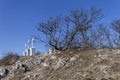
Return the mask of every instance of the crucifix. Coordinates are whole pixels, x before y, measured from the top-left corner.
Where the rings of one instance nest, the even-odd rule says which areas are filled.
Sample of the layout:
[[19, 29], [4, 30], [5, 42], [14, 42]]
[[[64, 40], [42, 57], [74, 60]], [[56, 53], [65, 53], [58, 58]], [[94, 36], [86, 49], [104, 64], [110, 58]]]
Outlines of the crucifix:
[[27, 46], [29, 50], [30, 47], [30, 40], [28, 38]]
[[32, 36], [32, 48], [34, 48], [34, 44], [35, 40]]

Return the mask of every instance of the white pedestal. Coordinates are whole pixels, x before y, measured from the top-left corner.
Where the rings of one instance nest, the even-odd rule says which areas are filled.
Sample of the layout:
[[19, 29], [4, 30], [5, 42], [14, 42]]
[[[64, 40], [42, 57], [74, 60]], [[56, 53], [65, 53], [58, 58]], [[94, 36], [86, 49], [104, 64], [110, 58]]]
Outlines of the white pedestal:
[[35, 52], [35, 48], [30, 48], [30, 55], [28, 56], [32, 56]]

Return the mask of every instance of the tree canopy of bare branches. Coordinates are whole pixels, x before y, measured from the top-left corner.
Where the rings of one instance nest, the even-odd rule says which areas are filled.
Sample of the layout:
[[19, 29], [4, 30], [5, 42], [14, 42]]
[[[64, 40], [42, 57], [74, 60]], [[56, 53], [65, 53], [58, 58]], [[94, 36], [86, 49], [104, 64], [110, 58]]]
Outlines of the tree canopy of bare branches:
[[[51, 47], [57, 50], [62, 49], [68, 49], [74, 47], [81, 47], [86, 48], [90, 47], [90, 43], [91, 45], [89, 38], [88, 33], [89, 35], [88, 30], [93, 27], [94, 24], [100, 20], [101, 20], [102, 16], [102, 14], [101, 9], [93, 8], [92, 8], [88, 11], [81, 9], [76, 9], [71, 11], [70, 14], [70, 15], [63, 17], [50, 18], [46, 21], [44, 22], [40, 22], [38, 26], [37, 25], [37, 29], [42, 35], [42, 36], [37, 36], [37, 39], [40, 40], [40, 41], [45, 43]], [[44, 35], [45, 39], [43, 39], [43, 37]]]

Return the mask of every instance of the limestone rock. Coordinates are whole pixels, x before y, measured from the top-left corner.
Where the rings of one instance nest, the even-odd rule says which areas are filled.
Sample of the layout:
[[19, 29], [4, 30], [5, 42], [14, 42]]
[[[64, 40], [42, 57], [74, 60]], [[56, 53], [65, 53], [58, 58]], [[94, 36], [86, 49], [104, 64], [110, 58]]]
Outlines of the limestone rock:
[[43, 63], [44, 68], [45, 67], [50, 66], [46, 63]]
[[63, 67], [63, 65], [64, 67], [67, 62], [67, 59], [65, 58], [61, 59], [63, 58], [59, 58], [59, 59], [55, 67], [54, 68], [55, 70]]
[[70, 61], [74, 61], [78, 59], [76, 57], [72, 57], [71, 56]]
[[13, 69], [12, 74], [13, 76], [17, 75], [21, 75], [25, 73], [26, 71], [30, 71], [30, 70], [26, 65], [19, 62], [18, 61], [15, 65], [14, 67], [13, 65]]
[[6, 76], [8, 72], [7, 69], [1, 68], [0, 69], [0, 75], [1, 77], [5, 77]]
[[51, 59], [56, 59], [56, 56], [53, 56], [52, 54]]

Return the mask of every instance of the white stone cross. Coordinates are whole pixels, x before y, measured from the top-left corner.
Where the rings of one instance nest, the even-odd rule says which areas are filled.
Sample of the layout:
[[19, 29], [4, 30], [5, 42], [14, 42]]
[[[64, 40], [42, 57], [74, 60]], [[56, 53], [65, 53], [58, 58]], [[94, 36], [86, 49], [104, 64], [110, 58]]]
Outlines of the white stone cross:
[[25, 42], [25, 51], [27, 48], [27, 46]]
[[28, 38], [27, 46], [29, 50], [30, 47], [30, 40]]
[[34, 48], [34, 44], [35, 40], [32, 36], [32, 48]]

